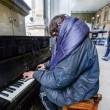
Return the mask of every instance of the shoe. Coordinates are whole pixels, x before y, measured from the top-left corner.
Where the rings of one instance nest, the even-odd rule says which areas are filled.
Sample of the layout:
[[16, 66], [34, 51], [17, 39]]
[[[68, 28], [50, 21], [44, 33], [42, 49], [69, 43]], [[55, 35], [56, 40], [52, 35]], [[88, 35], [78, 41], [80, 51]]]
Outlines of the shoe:
[[108, 61], [108, 58], [107, 57], [103, 57], [100, 59], [107, 61]]
[[108, 56], [104, 56], [102, 57], [106, 57]]
[[110, 54], [109, 52], [108, 56], [104, 57], [104, 55], [102, 58], [103, 60], [108, 61], [110, 58]]
[[100, 58], [103, 60], [107, 58], [105, 57]]
[[107, 61], [109, 60], [105, 58], [104, 58], [101, 59]]

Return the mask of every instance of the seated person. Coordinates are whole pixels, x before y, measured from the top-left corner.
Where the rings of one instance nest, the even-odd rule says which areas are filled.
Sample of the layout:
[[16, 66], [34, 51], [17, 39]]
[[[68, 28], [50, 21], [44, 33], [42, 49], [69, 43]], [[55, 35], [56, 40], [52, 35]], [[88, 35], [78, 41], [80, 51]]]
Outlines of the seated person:
[[[63, 14], [64, 15], [58, 15], [53, 18], [50, 23], [49, 30], [52, 37], [56, 37], [56, 41], [51, 59], [49, 63], [43, 64], [38, 65], [41, 69], [34, 71], [25, 72], [23, 75], [26, 79], [35, 78], [41, 85], [41, 90], [40, 95], [43, 103], [46, 109], [47, 110], [58, 110], [58, 106], [62, 106], [61, 107], [76, 103], [81, 101], [90, 99], [93, 96], [97, 94], [99, 87], [99, 64], [97, 52], [95, 45], [92, 42], [89, 37], [89, 28], [86, 24], [86, 23], [82, 21], [75, 17], [73, 17], [67, 16]], [[44, 68], [48, 67], [48, 69]]]

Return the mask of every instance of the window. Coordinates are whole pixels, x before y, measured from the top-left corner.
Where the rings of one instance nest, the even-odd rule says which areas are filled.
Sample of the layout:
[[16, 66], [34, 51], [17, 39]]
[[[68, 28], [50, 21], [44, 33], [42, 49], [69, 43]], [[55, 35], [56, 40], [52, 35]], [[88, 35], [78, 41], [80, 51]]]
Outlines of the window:
[[98, 16], [97, 14], [97, 24], [100, 23], [100, 19], [101, 19], [99, 14]]
[[104, 14], [104, 21], [107, 21], [108, 19], [108, 14], [109, 14], [107, 10]]

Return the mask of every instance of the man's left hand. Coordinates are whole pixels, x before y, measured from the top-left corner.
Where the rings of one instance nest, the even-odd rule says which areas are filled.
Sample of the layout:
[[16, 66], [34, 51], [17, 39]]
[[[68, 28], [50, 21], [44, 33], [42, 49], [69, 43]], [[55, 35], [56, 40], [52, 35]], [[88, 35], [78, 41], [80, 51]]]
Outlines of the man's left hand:
[[33, 78], [33, 75], [34, 71], [31, 71], [23, 73], [23, 77], [27, 80]]

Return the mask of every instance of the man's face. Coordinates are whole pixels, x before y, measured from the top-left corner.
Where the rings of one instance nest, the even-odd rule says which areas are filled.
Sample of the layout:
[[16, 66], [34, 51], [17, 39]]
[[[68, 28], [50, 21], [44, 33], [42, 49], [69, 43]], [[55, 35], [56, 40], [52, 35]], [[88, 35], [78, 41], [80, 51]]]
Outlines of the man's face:
[[53, 32], [52, 35], [52, 37], [57, 37], [58, 36], [58, 32]]

